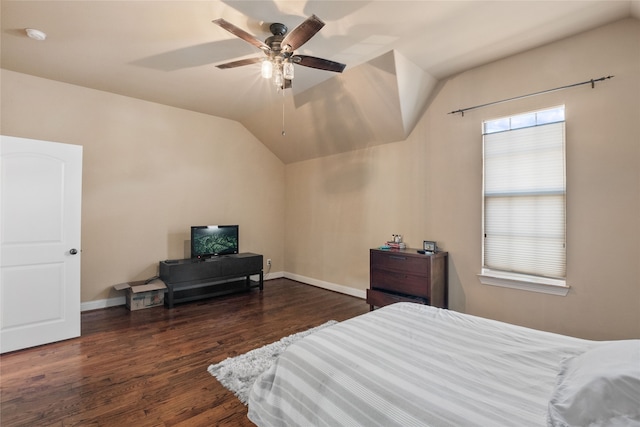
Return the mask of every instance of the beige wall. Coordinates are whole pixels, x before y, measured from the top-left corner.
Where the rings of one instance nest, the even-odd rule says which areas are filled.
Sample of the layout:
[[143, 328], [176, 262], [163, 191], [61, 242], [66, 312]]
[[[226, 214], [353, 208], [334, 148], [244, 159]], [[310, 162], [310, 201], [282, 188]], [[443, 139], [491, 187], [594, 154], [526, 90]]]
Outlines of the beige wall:
[[[368, 249], [384, 243], [394, 233], [403, 234], [407, 243], [419, 248], [423, 240], [435, 240], [450, 254], [449, 267], [450, 305], [452, 309], [535, 328], [593, 339], [640, 338], [640, 21], [626, 20], [460, 74], [444, 84], [408, 140], [286, 166], [286, 221], [285, 270], [293, 275], [356, 288], [361, 294], [368, 285]], [[572, 287], [566, 297], [481, 285], [477, 278], [481, 265], [482, 120], [553, 106], [566, 104], [567, 166], [568, 284]], [[588, 85], [467, 112], [464, 117], [446, 114], [457, 109], [579, 82], [608, 75], [616, 76], [592, 89]]]
[[[261, 253], [274, 260], [274, 269], [311, 282], [342, 287], [361, 295], [368, 285], [368, 248], [379, 246], [394, 233], [400, 233], [411, 246], [420, 246], [423, 239], [437, 240], [450, 254], [450, 305], [452, 309], [541, 329], [594, 339], [640, 337], [640, 27], [638, 20], [627, 20], [460, 74], [445, 83], [407, 140], [285, 166], [237, 122], [1, 70], [1, 129], [2, 134], [84, 145], [82, 244], [82, 300], [86, 302], [116, 296], [110, 289], [113, 284], [155, 275], [158, 260], [184, 257], [189, 225], [211, 223], [240, 223], [242, 250]], [[481, 147], [480, 126], [481, 120], [565, 103], [567, 110], [568, 281], [572, 288], [566, 298], [481, 285], [476, 277], [481, 265]], [[585, 86], [468, 112], [464, 117], [446, 114], [453, 110], [611, 74], [616, 77], [592, 88]]]
[[157, 274], [158, 261], [170, 258], [190, 257], [188, 245], [190, 225], [225, 224], [240, 224], [240, 251], [260, 253], [273, 260], [273, 271], [281, 271], [283, 267], [284, 199], [285, 165], [237, 122], [7, 71], [2, 69], [2, 106], [1, 133], [7, 135], [82, 145], [84, 154], [83, 168], [82, 239], [82, 302], [95, 301], [118, 296], [111, 288], [116, 283], [147, 278]]

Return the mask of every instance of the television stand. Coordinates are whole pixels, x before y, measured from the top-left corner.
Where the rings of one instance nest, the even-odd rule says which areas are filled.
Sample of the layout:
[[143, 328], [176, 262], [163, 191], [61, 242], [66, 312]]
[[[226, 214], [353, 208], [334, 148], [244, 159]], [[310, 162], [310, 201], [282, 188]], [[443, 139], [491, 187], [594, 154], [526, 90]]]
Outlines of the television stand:
[[[160, 279], [167, 285], [167, 298], [165, 298], [165, 306], [172, 309], [176, 303], [192, 301], [237, 292], [245, 291], [258, 286], [261, 292], [263, 288], [263, 255], [248, 253], [236, 254], [212, 257], [204, 260], [198, 259], [185, 259], [160, 261], [159, 266]], [[250, 280], [250, 275], [258, 275], [260, 280], [256, 283]]]

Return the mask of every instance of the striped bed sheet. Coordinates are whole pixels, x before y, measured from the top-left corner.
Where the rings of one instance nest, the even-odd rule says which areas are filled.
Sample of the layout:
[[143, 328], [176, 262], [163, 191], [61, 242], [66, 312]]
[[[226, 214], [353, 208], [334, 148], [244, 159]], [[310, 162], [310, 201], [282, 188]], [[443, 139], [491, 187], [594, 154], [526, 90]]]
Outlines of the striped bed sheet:
[[547, 408], [562, 358], [578, 355], [594, 346], [596, 342], [526, 328], [443, 309], [411, 303], [396, 303], [321, 330], [291, 345], [266, 372], [257, 379], [250, 393], [247, 417], [260, 427], [277, 426], [541, 426], [546, 425]]

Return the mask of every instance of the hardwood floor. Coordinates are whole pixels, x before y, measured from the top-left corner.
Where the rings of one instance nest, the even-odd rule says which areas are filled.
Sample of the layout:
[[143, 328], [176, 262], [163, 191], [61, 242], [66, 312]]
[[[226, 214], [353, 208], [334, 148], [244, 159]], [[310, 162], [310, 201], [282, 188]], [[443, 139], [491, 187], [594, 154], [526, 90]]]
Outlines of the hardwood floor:
[[172, 310], [159, 307], [132, 312], [121, 306], [82, 313], [82, 336], [76, 339], [0, 355], [0, 425], [5, 426], [209, 426], [219, 425], [250, 426], [254, 425], [246, 418], [246, 407], [206, 371], [209, 365], [318, 325], [332, 319], [341, 321], [369, 311], [369, 307], [363, 300], [284, 279], [266, 281], [262, 294], [256, 289], [249, 292], [178, 305]]

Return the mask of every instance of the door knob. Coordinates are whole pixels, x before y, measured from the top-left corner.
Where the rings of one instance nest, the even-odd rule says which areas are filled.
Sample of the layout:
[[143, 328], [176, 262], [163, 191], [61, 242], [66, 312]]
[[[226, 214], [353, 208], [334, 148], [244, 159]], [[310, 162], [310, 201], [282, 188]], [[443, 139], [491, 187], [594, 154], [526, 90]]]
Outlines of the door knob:
[[73, 248], [71, 249], [70, 249], [69, 253], [72, 255], [74, 255], [78, 253], [77, 249]]

